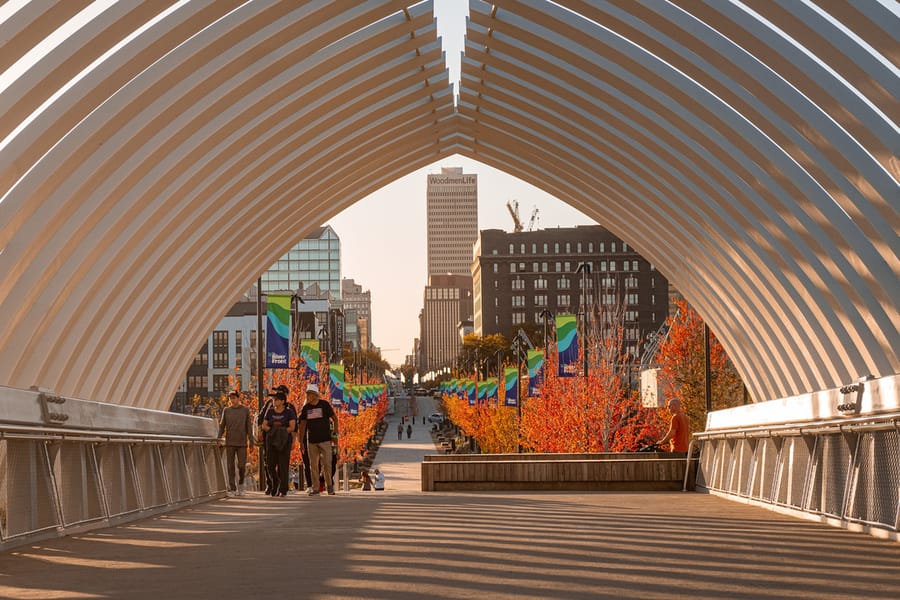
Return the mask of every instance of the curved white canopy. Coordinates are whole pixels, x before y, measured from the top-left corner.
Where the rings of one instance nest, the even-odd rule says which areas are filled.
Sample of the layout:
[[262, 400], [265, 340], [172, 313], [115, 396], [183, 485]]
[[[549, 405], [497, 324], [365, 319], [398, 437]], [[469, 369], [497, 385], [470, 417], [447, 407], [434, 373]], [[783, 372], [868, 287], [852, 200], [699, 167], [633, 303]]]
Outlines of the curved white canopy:
[[201, 0], [111, 4], [73, 1], [0, 6], [0, 318], [0, 386], [50, 388], [58, 394], [152, 408], [166, 408], [198, 345], [242, 291], [298, 238], [367, 194], [416, 169], [457, 153], [527, 180], [592, 216], [638, 249], [693, 303], [723, 342], [757, 401], [834, 387], [866, 374], [898, 373], [900, 270], [898, 235], [900, 116], [900, 14], [884, 3], [774, 2], [496, 1], [471, 3], [458, 109], [454, 102], [429, 2], [308, 2]]

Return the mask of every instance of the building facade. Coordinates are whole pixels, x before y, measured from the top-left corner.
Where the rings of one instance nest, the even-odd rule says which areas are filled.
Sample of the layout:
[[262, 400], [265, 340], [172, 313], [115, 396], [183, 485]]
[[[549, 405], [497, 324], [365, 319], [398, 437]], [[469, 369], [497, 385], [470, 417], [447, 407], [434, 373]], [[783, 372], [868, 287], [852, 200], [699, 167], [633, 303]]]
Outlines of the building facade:
[[458, 355], [462, 344], [458, 329], [459, 323], [472, 318], [473, 306], [472, 281], [471, 277], [462, 275], [435, 275], [430, 277], [429, 284], [425, 289], [421, 325], [421, 342], [422, 362], [419, 370], [423, 372], [436, 371], [453, 366]]
[[[370, 350], [373, 346], [371, 335], [372, 331], [371, 322], [371, 290], [365, 290], [351, 278], [344, 278], [342, 282], [342, 301], [346, 324], [347, 337], [346, 341], [352, 343], [355, 350]], [[351, 337], [351, 329], [355, 330]]]
[[[508, 336], [516, 327], [528, 322], [543, 326], [544, 318], [561, 313], [577, 314], [581, 311], [583, 279], [585, 284], [585, 299], [593, 314], [599, 314], [602, 308], [618, 307], [623, 321], [625, 350], [637, 358], [640, 353], [640, 342], [663, 323], [668, 315], [669, 295], [668, 281], [631, 247], [601, 226], [579, 226], [514, 233], [494, 229], [480, 232], [472, 265], [475, 333], [482, 335], [500, 333]], [[582, 263], [590, 264], [590, 274], [584, 277], [576, 272]]]
[[461, 167], [448, 168], [444, 167], [439, 174], [428, 174], [427, 180], [427, 276], [454, 274], [469, 276], [472, 259], [472, 248], [478, 236], [478, 211], [477, 174], [464, 174]]
[[341, 298], [341, 255], [340, 240], [337, 234], [328, 224], [314, 230], [286, 253], [262, 275], [262, 293], [279, 292], [294, 293], [301, 289], [301, 296], [304, 290], [315, 284], [322, 293], [336, 300]]

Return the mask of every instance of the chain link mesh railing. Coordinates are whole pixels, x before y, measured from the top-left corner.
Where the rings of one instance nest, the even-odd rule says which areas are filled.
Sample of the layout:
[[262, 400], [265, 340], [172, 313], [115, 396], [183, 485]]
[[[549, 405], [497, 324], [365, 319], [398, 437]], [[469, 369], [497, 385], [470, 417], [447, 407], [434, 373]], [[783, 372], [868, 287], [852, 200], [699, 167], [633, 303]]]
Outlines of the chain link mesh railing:
[[222, 449], [215, 439], [207, 440], [153, 439], [90, 435], [64, 435], [0, 431], [0, 549], [17, 545], [43, 535], [62, 535], [76, 527], [83, 528], [138, 518], [148, 513], [223, 494], [226, 486]]
[[849, 425], [837, 425], [811, 430], [776, 428], [760, 431], [707, 432], [694, 436], [701, 452], [695, 487], [832, 518], [894, 532], [900, 531], [900, 421], [893, 419]]

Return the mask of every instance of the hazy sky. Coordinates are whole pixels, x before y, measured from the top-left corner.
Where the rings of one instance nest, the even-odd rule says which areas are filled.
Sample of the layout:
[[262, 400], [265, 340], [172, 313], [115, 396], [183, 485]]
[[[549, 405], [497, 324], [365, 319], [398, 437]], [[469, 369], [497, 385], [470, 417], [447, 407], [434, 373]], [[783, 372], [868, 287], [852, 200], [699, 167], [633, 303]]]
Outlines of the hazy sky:
[[[527, 183], [473, 160], [457, 156], [417, 171], [385, 187], [349, 208], [329, 221], [342, 241], [342, 276], [352, 278], [372, 293], [373, 343], [381, 348], [383, 356], [394, 365], [399, 365], [412, 350], [413, 339], [418, 336], [418, 315], [423, 305], [424, 286], [427, 282], [426, 253], [426, 174], [440, 172], [441, 167], [462, 167], [464, 172], [478, 174], [479, 229], [495, 228], [512, 231], [512, 222], [505, 205], [508, 200], [518, 200], [521, 219], [526, 225], [534, 207], [540, 209], [536, 229], [594, 223], [588, 217]], [[458, 0], [435, 0], [435, 10], [452, 81], [458, 79], [458, 55], [462, 48], [466, 3]]]

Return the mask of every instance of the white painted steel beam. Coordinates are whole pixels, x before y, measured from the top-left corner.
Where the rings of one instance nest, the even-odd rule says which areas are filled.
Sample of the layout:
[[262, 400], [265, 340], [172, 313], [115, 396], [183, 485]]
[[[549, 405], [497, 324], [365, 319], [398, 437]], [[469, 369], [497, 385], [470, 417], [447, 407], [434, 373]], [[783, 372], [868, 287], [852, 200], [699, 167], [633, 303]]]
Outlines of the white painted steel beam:
[[297, 239], [353, 203], [405, 174], [458, 153], [522, 178], [595, 218], [640, 251], [692, 302], [726, 346], [756, 401], [830, 390], [868, 373], [886, 377], [900, 371], [897, 299], [900, 295], [900, 165], [900, 40], [900, 12], [887, 3], [585, 0], [472, 2], [456, 107], [429, 1], [305, 2], [210, 0], [103, 4], [74, 0], [0, 7], [0, 283], [0, 385], [23, 389], [38, 385], [60, 395], [155, 409], [166, 408], [197, 347], [234, 300]]

